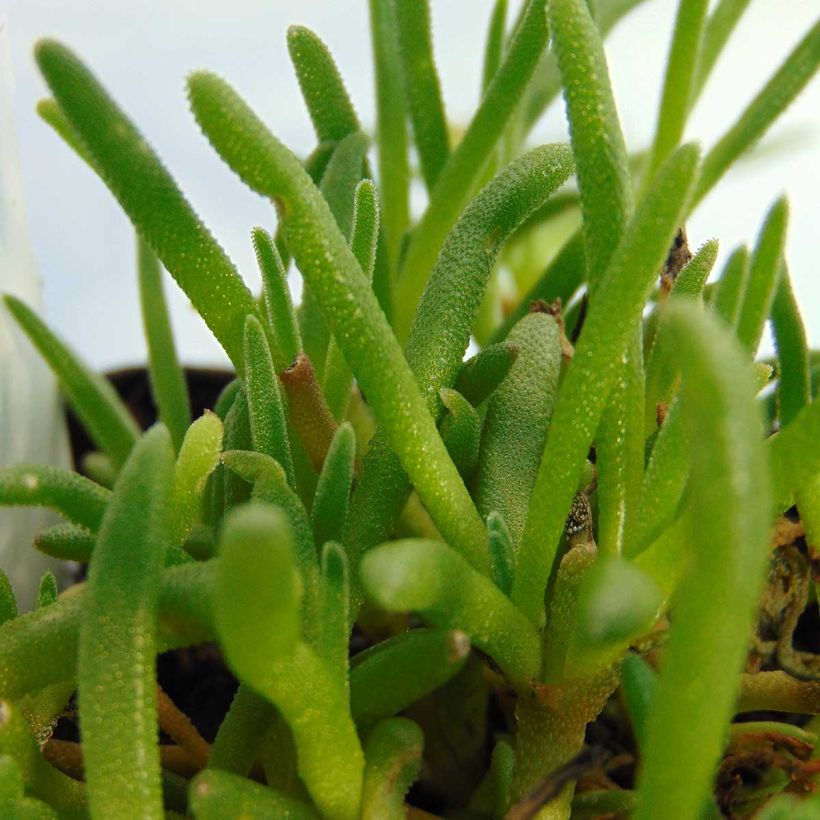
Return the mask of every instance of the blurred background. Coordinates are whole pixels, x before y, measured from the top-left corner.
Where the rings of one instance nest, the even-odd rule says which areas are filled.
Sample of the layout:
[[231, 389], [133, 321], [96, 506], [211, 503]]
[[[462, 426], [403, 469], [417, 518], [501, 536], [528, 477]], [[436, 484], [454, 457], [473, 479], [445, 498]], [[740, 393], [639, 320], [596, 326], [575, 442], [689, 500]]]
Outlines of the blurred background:
[[[134, 272], [134, 241], [131, 227], [108, 191], [36, 116], [33, 106], [47, 92], [32, 59], [32, 44], [41, 35], [55, 36], [76, 50], [102, 79], [156, 149], [202, 217], [227, 250], [251, 287], [259, 281], [248, 234], [254, 224], [273, 225], [272, 208], [240, 184], [201, 137], [187, 106], [183, 81], [190, 70], [206, 66], [228, 78], [287, 144], [302, 156], [313, 148], [314, 138], [287, 55], [284, 32], [291, 22], [313, 28], [330, 45], [366, 128], [374, 124], [372, 79], [367, 0], [131, 0], [0, 0], [16, 87], [12, 107], [34, 254], [42, 277], [46, 320], [96, 368], [112, 368], [145, 360]], [[820, 198], [820, 83], [815, 79], [759, 147], [754, 158], [733, 169], [687, 224], [693, 248], [712, 236], [720, 238], [722, 259], [739, 241], [752, 241], [766, 209], [779, 192], [789, 193], [792, 209], [787, 252], [794, 284], [814, 346], [820, 346]], [[819, 0], [753, 0], [693, 114], [687, 136], [709, 147], [722, 134], [817, 17]], [[653, 134], [662, 75], [677, 2], [648, 0], [620, 23], [607, 41], [607, 56], [629, 150], [643, 149]], [[432, 0], [435, 46], [448, 116], [455, 124], [466, 123], [478, 100], [483, 44], [493, 0]], [[227, 359], [169, 277], [167, 289], [182, 360], [188, 364], [219, 364]], [[566, 139], [564, 115], [560, 100], [549, 110], [534, 133], [534, 142]], [[510, 19], [520, 4], [512, 0]]]

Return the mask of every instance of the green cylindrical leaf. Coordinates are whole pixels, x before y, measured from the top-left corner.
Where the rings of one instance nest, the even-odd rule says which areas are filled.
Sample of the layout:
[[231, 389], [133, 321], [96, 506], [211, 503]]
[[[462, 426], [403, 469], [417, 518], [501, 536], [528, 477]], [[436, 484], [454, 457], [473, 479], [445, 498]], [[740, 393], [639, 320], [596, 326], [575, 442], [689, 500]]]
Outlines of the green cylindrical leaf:
[[682, 138], [689, 110], [688, 100], [692, 98], [709, 0], [680, 0], [666, 67], [666, 71], [654, 140], [651, 147], [644, 171], [646, 184], [669, 155], [679, 144]]
[[509, 595], [512, 589], [515, 572], [515, 553], [511, 534], [501, 514], [496, 511], [491, 511], [487, 517], [488, 540], [492, 565], [492, 576], [496, 585], [504, 594]]
[[[10, 697], [17, 698], [48, 686], [74, 679], [76, 675], [78, 636], [81, 618], [86, 604], [87, 586], [77, 588], [69, 595], [61, 596], [56, 603], [44, 609], [26, 613], [0, 626], [0, 690]], [[214, 636], [210, 615], [212, 569], [210, 561], [170, 568], [163, 571], [158, 585], [160, 597], [160, 621], [163, 647], [180, 646], [212, 640]]]
[[41, 531], [35, 538], [34, 547], [49, 556], [63, 560], [85, 563], [89, 561], [96, 539], [95, 535], [86, 528], [71, 524], [59, 524]]
[[815, 400], [812, 404], [802, 409], [791, 424], [775, 436], [767, 440], [773, 485], [776, 510], [781, 513], [794, 503], [794, 493], [811, 484], [820, 472], [820, 402]]
[[507, 339], [519, 348], [519, 354], [507, 376], [489, 400], [482, 435], [479, 462], [474, 491], [479, 512], [485, 516], [494, 511], [502, 515], [512, 537], [513, 546], [517, 551], [523, 532], [532, 491], [540, 464], [556, 393], [562, 358], [559, 327], [553, 316], [542, 312], [534, 312], [525, 317], [513, 329]]
[[288, 50], [296, 72], [298, 81], [319, 142], [338, 142], [354, 131], [359, 130], [359, 122], [338, 70], [328, 49], [318, 36], [308, 28], [301, 26], [292, 26], [288, 29], [287, 40]]
[[284, 470], [276, 461], [262, 454], [248, 451], [226, 451], [222, 457], [223, 464], [230, 470], [252, 485], [254, 500], [277, 506], [286, 516], [297, 567], [303, 583], [304, 599], [303, 605], [304, 627], [312, 635], [316, 627], [316, 613], [319, 569], [317, 551], [307, 514], [300, 499], [288, 483]]
[[700, 45], [692, 91], [690, 97], [690, 108], [695, 105], [724, 47], [728, 41], [737, 23], [750, 3], [750, 0], [719, 0], [709, 17], [704, 29]]
[[[528, 87], [521, 117], [523, 121], [522, 139], [526, 136], [561, 91], [561, 76], [556, 62], [554, 53], [550, 51], [543, 55]], [[595, 13], [595, 20], [602, 37], [606, 37], [621, 19], [636, 7], [642, 4], [646, 0], [598, 0], [594, 3], [590, 1], [589, 6]]]
[[[272, 660], [286, 658], [293, 654], [300, 635], [300, 614], [301, 584], [295, 567], [292, 540], [286, 519], [280, 511], [267, 505], [253, 504], [236, 509], [226, 517], [219, 545], [215, 586], [216, 622], [222, 644], [231, 665], [243, 679], [251, 681], [265, 675]], [[247, 628], [249, 624], [255, 625], [252, 631]]]
[[[518, 559], [513, 599], [536, 624], [543, 621], [543, 598], [564, 523], [591, 443], [617, 372], [617, 365], [627, 350], [654, 280], [665, 258], [686, 206], [697, 166], [697, 148], [685, 145], [671, 157], [639, 207], [597, 290], [556, 403], [544, 455], [533, 492], [527, 524]], [[612, 322], [613, 315], [621, 318], [618, 323]]]
[[0, 625], [15, 618], [18, 612], [15, 596], [7, 575], [1, 568], [0, 571]]
[[364, 776], [361, 820], [404, 820], [407, 814], [404, 798], [406, 793], [421, 771], [423, 743], [423, 733], [416, 724], [404, 718], [395, 718], [381, 722], [369, 736], [365, 748], [366, 766]]
[[403, 237], [409, 225], [409, 184], [410, 178], [406, 108], [403, 91], [394, 6], [392, 0], [369, 0], [376, 86], [376, 131], [378, 150], [378, 167], [386, 248], [390, 267], [396, 269]]
[[701, 246], [687, 264], [677, 275], [672, 292], [675, 297], [684, 296], [699, 297], [710, 275], [719, 251], [719, 244], [717, 239], [710, 239]]
[[472, 473], [478, 461], [481, 432], [481, 419], [474, 407], [458, 392], [449, 388], [441, 388], [440, 396], [446, 409], [445, 414], [440, 423], [439, 428], [442, 438], [453, 461], [462, 476], [467, 477]]
[[[671, 363], [673, 352], [666, 337], [661, 333], [656, 333], [654, 342], [649, 353], [646, 368], [646, 400], [645, 423], [647, 432], [657, 430], [657, 407], [660, 402], [668, 407], [674, 393], [678, 373]], [[671, 295], [672, 300], [683, 297], [698, 298], [714, 265], [718, 250], [717, 240], [710, 240], [699, 249], [688, 264], [677, 276]]]
[[487, 566], [482, 524], [428, 412], [413, 376], [368, 283], [321, 196], [299, 163], [267, 130], [230, 87], [212, 75], [198, 73], [189, 80], [191, 102], [200, 124], [222, 156], [251, 186], [280, 203], [286, 238], [297, 262], [317, 298], [321, 298], [326, 319], [380, 422], [385, 426], [391, 447], [399, 454], [422, 499], [452, 542], [478, 566]]
[[349, 422], [344, 422], [335, 434], [320, 474], [311, 511], [311, 523], [317, 544], [323, 544], [328, 541], [339, 540], [347, 513], [354, 472], [355, 446], [355, 434]]
[[341, 140], [333, 153], [322, 177], [320, 191], [326, 200], [342, 234], [350, 239], [353, 221], [355, 192], [361, 180], [369, 141], [366, 135], [360, 131], [354, 131]]
[[503, 135], [505, 127], [545, 48], [548, 37], [545, 10], [546, 0], [528, 0], [523, 12], [523, 18], [515, 33], [504, 60], [464, 135], [440, 174], [428, 206], [412, 233], [405, 253], [396, 296], [397, 313], [395, 322], [399, 340], [407, 338], [415, 313], [415, 309], [446, 238], [464, 210], [493, 150]]
[[229, 820], [240, 817], [252, 817], [259, 820], [318, 820], [318, 814], [309, 806], [253, 781], [224, 771], [209, 770], [200, 773], [192, 781], [190, 787], [190, 803], [197, 820]]
[[65, 47], [51, 40], [42, 40], [36, 45], [35, 58], [61, 109], [93, 159], [95, 168], [136, 227], [186, 294], [228, 354], [239, 372], [243, 367], [242, 341], [245, 316], [257, 313], [253, 298], [222, 249], [199, 219], [156, 155], [135, 127], [86, 67]]
[[621, 687], [633, 730], [640, 748], [643, 749], [646, 742], [646, 726], [649, 713], [651, 709], [657, 685], [657, 675], [650, 665], [640, 656], [630, 652], [623, 657], [621, 664]]
[[786, 427], [811, 400], [811, 389], [806, 332], [792, 288], [788, 271], [784, 263], [780, 276], [778, 288], [772, 307], [771, 317], [779, 364], [778, 399], [778, 413], [781, 427]]
[[466, 634], [460, 631], [438, 630], [419, 628], [397, 635], [382, 642], [353, 658], [350, 674], [350, 690], [351, 710], [356, 723], [366, 728], [398, 713], [450, 680], [463, 666], [470, 651], [470, 641]]
[[610, 85], [607, 66], [599, 31], [584, 0], [549, 0], [548, 15], [553, 45], [563, 82], [565, 99], [584, 219], [583, 228], [585, 238], [587, 275], [591, 288], [595, 288], [603, 275], [611, 256], [617, 247], [631, 214], [632, 204], [626, 150]]
[[[372, 279], [373, 271], [376, 260], [377, 244], [379, 233], [379, 206], [374, 184], [369, 180], [362, 180], [356, 188], [350, 240], [351, 249], [366, 277]], [[345, 416], [350, 397], [352, 378], [352, 373], [334, 337], [330, 342], [324, 369], [323, 390], [329, 407], [336, 421], [342, 420]]]
[[275, 709], [269, 702], [245, 684], [240, 684], [216, 735], [208, 762], [208, 768], [244, 776], [248, 774], [257, 757], [260, 745], [264, 736], [276, 718]]
[[481, 90], [485, 92], [491, 83], [501, 63], [504, 47], [505, 31], [508, 0], [496, 0], [491, 15], [485, 45]]
[[339, 543], [327, 542], [322, 550], [319, 607], [320, 630], [317, 645], [317, 652], [333, 675], [337, 676], [343, 687], [347, 687], [349, 629], [349, 590], [348, 567], [345, 554]]
[[42, 608], [50, 605], [56, 602], [58, 595], [57, 581], [54, 575], [50, 571], [46, 571], [41, 578], [38, 590], [37, 601], [37, 608]]
[[362, 561], [361, 574], [366, 591], [378, 605], [390, 611], [417, 612], [438, 627], [461, 630], [467, 633], [474, 644], [490, 655], [511, 681], [519, 684], [535, 677], [540, 663], [540, 649], [537, 635], [526, 619], [488, 579], [474, 570], [455, 552], [440, 542], [420, 540], [405, 540], [388, 543], [368, 552]]
[[171, 526], [172, 543], [182, 545], [200, 515], [203, 495], [207, 480], [218, 464], [222, 446], [223, 426], [219, 416], [206, 410], [204, 414], [189, 427], [180, 448], [175, 473], [175, 484]]
[[95, 162], [88, 150], [83, 144], [77, 132], [69, 121], [56, 100], [50, 98], [40, 99], [36, 106], [37, 113], [43, 121], [50, 125], [71, 149], [93, 169], [95, 169]]
[[[542, 203], [571, 171], [571, 156], [566, 146], [548, 145], [532, 151], [515, 161], [497, 175], [469, 205], [446, 241], [424, 293], [407, 347], [407, 359], [427, 401], [428, 414], [438, 417], [441, 410], [439, 390], [453, 383], [461, 367], [471, 332], [496, 256], [504, 242], [524, 219]], [[389, 537], [393, 522], [404, 504], [409, 487], [383, 433], [376, 436], [364, 461], [360, 481], [353, 498], [346, 541], [358, 551]], [[448, 527], [434, 515], [437, 525], [452, 545], [457, 543], [446, 531]]]
[[261, 325], [255, 316], [248, 316], [245, 325], [244, 352], [247, 396], [252, 443], [256, 451], [276, 459], [286, 471], [291, 487], [295, 482], [290, 445], [279, 383], [275, 373], [268, 343]]
[[99, 527], [111, 495], [110, 491], [76, 473], [50, 466], [20, 464], [0, 470], [0, 505], [42, 506], [55, 509], [71, 521], [95, 532]]
[[86, 475], [93, 481], [108, 489], [112, 488], [116, 480], [118, 469], [110, 458], [106, 455], [98, 451], [93, 451], [86, 454], [81, 461], [81, 472]]
[[372, 279], [376, 260], [377, 248], [380, 225], [380, 206], [375, 186], [371, 180], [365, 178], [356, 187], [354, 196], [352, 220], [350, 232], [350, 243], [351, 249], [366, 277]]
[[712, 305], [714, 311], [723, 318], [730, 326], [734, 327], [737, 321], [746, 286], [748, 275], [749, 254], [746, 246], [739, 246], [732, 253], [724, 266], [717, 284], [717, 289]]
[[423, 176], [428, 189], [432, 191], [442, 168], [449, 157], [449, 140], [439, 80], [433, 53], [429, 0], [402, 0], [394, 5], [397, 25], [399, 54], [403, 81], [403, 88]]
[[794, 48], [783, 63], [734, 124], [705, 156], [692, 203], [693, 207], [710, 191], [726, 171], [743, 152], [760, 139], [769, 127], [797, 96], [813, 76], [820, 65], [820, 22], [819, 20]]
[[[246, 388], [243, 384], [235, 395], [234, 400], [225, 416], [223, 439], [223, 447], [225, 451], [243, 450], [248, 451], [252, 449], [252, 440]], [[216, 521], [220, 519], [223, 512], [250, 498], [250, 489], [247, 482], [231, 472], [226, 472], [223, 467], [217, 467], [212, 485], [215, 496], [214, 502], [217, 512]]]
[[502, 382], [518, 357], [519, 351], [518, 345], [509, 341], [490, 345], [479, 353], [464, 362], [455, 379], [455, 389], [460, 393], [474, 406], [478, 407]]
[[[353, 215], [355, 190], [362, 176], [369, 139], [362, 132], [354, 131], [340, 141], [327, 165], [320, 184], [320, 190], [327, 203], [339, 229], [343, 236], [350, 237]], [[324, 369], [330, 336], [320, 305], [311, 290], [310, 283], [304, 282], [302, 301], [299, 310], [299, 320], [305, 352], [314, 363], [321, 379], [324, 375]]]
[[138, 279], [144, 331], [147, 343], [149, 372], [153, 397], [158, 410], [159, 419], [168, 428], [178, 452], [186, 431], [191, 422], [190, 402], [184, 373], [179, 365], [163, 289], [160, 265], [150, 246], [141, 236], [137, 237]]
[[741, 343], [753, 354], [758, 346], [765, 322], [768, 318], [775, 295], [783, 259], [788, 215], [788, 206], [785, 198], [781, 198], [771, 208], [760, 231], [759, 237], [751, 258], [748, 278], [737, 322], [737, 336]]
[[691, 564], [676, 596], [675, 617], [647, 727], [647, 740], [639, 784], [639, 805], [635, 818], [697, 816], [710, 789], [714, 770], [719, 760], [726, 728], [732, 716], [736, 692], [735, 674], [742, 666], [765, 572], [771, 504], [769, 475], [761, 435], [761, 421], [755, 399], [756, 387], [742, 351], [721, 324], [690, 305], [671, 305], [667, 316], [680, 358], [693, 468], [691, 485]]
[[91, 372], [79, 358], [54, 335], [27, 305], [12, 296], [5, 296], [5, 303], [15, 319], [53, 371], [70, 404], [93, 440], [101, 450], [107, 453], [119, 467], [124, 463], [139, 434], [139, 428], [127, 409], [107, 380]]
[[267, 658], [267, 664], [258, 663], [245, 671], [254, 673], [253, 681], [246, 681], [274, 705], [290, 726], [297, 752], [298, 772], [322, 815], [345, 820], [356, 820], [360, 809], [362, 777], [364, 765], [362, 750], [349, 714], [345, 687], [329, 671], [322, 660], [306, 644], [298, 642], [293, 654], [284, 659]]
[[78, 692], [82, 728], [84, 769], [92, 813], [101, 817], [163, 817], [159, 753], [156, 734], [157, 720], [155, 666], [159, 582], [168, 544], [169, 513], [173, 488], [174, 454], [168, 429], [158, 424], [140, 439], [119, 476], [101, 526], [89, 568], [86, 600], [81, 623], [78, 659]]
[[303, 347], [287, 281], [287, 274], [275, 242], [267, 232], [257, 227], [252, 230], [252, 240], [258, 265], [262, 275], [265, 305], [269, 327], [275, 343], [270, 347], [275, 369], [279, 372], [289, 365]]
[[585, 575], [578, 591], [578, 639], [581, 644], [590, 647], [603, 647], [621, 643], [638, 637], [649, 629], [658, 616], [662, 595], [651, 579], [637, 567], [622, 559], [614, 557], [602, 557]]
[[506, 813], [510, 798], [511, 783], [515, 764], [515, 754], [510, 744], [504, 740], [498, 740], [493, 749], [489, 769], [470, 800], [470, 808], [497, 817], [503, 817]]
[[[0, 700], [0, 760], [11, 758], [16, 765], [17, 772], [7, 773], [6, 789], [16, 789], [21, 780], [27, 794], [47, 801], [52, 807], [69, 816], [88, 812], [85, 786], [54, 768], [42, 757], [39, 746], [32, 733], [31, 728], [19, 704], [6, 700]], [[8, 809], [21, 808], [23, 812], [18, 817], [45, 820], [57, 814], [49, 815], [47, 807], [35, 800], [29, 800], [20, 795], [18, 806], [0, 803], [4, 817], [15, 817]]]

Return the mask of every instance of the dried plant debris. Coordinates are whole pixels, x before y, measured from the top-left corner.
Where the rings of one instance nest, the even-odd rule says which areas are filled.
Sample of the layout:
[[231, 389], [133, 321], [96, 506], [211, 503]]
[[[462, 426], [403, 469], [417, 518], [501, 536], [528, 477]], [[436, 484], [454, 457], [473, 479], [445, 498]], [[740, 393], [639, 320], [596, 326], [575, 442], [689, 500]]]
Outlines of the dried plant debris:
[[[774, 547], [771, 553], [768, 575], [761, 597], [753, 647], [747, 661], [746, 672], [780, 669], [801, 680], [820, 680], [820, 653], [802, 650], [795, 645], [799, 641], [795, 634], [802, 615], [812, 615], [806, 611], [811, 599], [812, 571], [807, 555], [802, 525], [785, 518], [776, 523], [774, 534]], [[813, 622], [817, 626], [815, 603]]]

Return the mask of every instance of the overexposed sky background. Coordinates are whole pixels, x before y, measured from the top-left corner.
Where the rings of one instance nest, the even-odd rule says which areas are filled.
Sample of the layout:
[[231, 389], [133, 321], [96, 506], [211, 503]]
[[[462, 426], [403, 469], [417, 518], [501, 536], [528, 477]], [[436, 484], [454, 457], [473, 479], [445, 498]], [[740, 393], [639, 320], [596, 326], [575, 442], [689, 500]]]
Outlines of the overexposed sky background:
[[[330, 45], [365, 126], [372, 127], [374, 116], [367, 0], [0, 0], [0, 12], [5, 16], [16, 84], [14, 112], [31, 235], [44, 286], [45, 314], [50, 324], [96, 367], [109, 368], [145, 360], [134, 272], [133, 235], [129, 223], [108, 191], [34, 114], [35, 103], [47, 93], [30, 54], [37, 36], [56, 36], [77, 51], [91, 66], [152, 143], [212, 232], [218, 237], [252, 287], [259, 284], [248, 233], [254, 224], [273, 225], [271, 207], [240, 184], [205, 142], [186, 106], [184, 79], [190, 70], [205, 66], [227, 77], [291, 148], [305, 155], [316, 142], [286, 53], [285, 32], [290, 22], [311, 26]], [[712, 236], [720, 238], [722, 259], [739, 241], [752, 241], [764, 213], [774, 198], [785, 190], [793, 205], [787, 256], [812, 343], [820, 347], [820, 117], [820, 83], [816, 78], [765, 141], [790, 146], [763, 160], [734, 169], [688, 223], [690, 243], [696, 246]], [[818, 16], [819, 0], [753, 0], [692, 117], [687, 136], [709, 147], [726, 129]], [[629, 150], [644, 148], [653, 131], [665, 57], [677, 3], [672, 0], [649, 0], [620, 23], [607, 42], [607, 56]], [[483, 43], [492, 0], [432, 0], [435, 45], [448, 116], [465, 123], [478, 101]], [[182, 359], [189, 364], [221, 363], [226, 358], [170, 279], [167, 289]], [[534, 133], [534, 142], [566, 138], [561, 102], [552, 107]]]

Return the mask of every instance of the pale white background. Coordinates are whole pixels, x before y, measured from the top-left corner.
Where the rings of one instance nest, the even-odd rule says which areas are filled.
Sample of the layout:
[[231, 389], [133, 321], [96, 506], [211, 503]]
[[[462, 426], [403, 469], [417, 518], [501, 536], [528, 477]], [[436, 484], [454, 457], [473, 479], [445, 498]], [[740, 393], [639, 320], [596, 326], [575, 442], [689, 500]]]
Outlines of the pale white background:
[[[366, 127], [374, 123], [367, 0], [0, 0], [8, 25], [16, 84], [15, 114], [31, 233], [43, 281], [47, 320], [96, 367], [112, 367], [144, 359], [133, 266], [133, 238], [129, 224], [108, 192], [38, 119], [32, 109], [46, 91], [31, 58], [32, 43], [43, 34], [61, 38], [88, 61], [154, 145], [194, 205], [254, 287], [258, 282], [248, 236], [252, 224], [272, 224], [271, 208], [237, 182], [200, 136], [185, 103], [184, 78], [190, 70], [206, 66], [226, 76], [292, 148], [306, 154], [315, 141], [287, 56], [284, 34], [289, 23], [303, 23], [315, 29], [333, 50]], [[793, 208], [788, 247], [792, 273], [814, 345], [820, 346], [820, 290], [818, 286], [820, 157], [817, 113], [820, 109], [820, 84], [815, 80], [767, 139], [770, 144], [790, 142], [792, 147], [759, 164], [739, 167], [701, 207], [688, 226], [693, 245], [713, 236], [721, 238], [723, 258], [737, 241], [752, 240], [765, 209], [782, 190], [789, 194]], [[754, 0], [694, 114], [688, 136], [711, 146], [820, 13], [819, 0]], [[670, 0], [649, 0], [620, 24], [608, 41], [607, 52], [617, 98], [630, 150], [646, 145], [654, 127], [659, 89], [676, 4]], [[436, 49], [448, 112], [455, 121], [465, 121], [477, 101], [482, 49], [491, 0], [432, 0]], [[189, 363], [219, 363], [225, 357], [174, 285], [168, 287], [182, 358]], [[536, 131], [537, 140], [562, 139], [566, 135], [561, 104], [554, 105]]]

